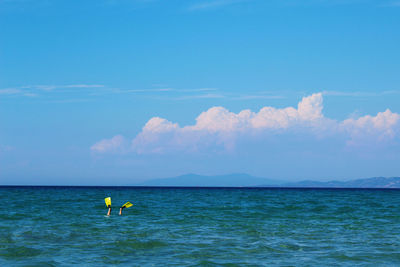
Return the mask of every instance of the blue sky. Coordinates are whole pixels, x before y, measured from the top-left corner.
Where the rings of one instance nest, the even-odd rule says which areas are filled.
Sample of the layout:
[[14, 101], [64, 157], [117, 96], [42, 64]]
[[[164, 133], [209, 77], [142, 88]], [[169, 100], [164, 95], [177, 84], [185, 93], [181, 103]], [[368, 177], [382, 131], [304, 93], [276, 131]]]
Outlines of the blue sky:
[[211, 175], [242, 172], [258, 176], [286, 180], [313, 179], [317, 180], [344, 179], [378, 176], [400, 176], [400, 144], [400, 1], [350, 0], [270, 0], [212, 0], [208, 1], [124, 0], [73, 1], [55, 0], [0, 0], [0, 184], [132, 184], [148, 179], [194, 173]]

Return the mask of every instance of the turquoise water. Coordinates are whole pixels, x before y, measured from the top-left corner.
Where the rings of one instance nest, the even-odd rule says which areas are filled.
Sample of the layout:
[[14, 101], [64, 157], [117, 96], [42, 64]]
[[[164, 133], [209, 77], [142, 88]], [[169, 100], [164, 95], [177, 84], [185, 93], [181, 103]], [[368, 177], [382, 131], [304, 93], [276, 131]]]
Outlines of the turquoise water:
[[[74, 264], [93, 266], [125, 265], [131, 266], [339, 266], [400, 266], [400, 191], [394, 190], [246, 189], [100, 188], [20, 188], [1, 187], [0, 191], [3, 203], [0, 212], [0, 266], [68, 266]], [[103, 199], [111, 195], [114, 208], [110, 217], [105, 216], [107, 211]], [[125, 210], [123, 216], [118, 216], [118, 206], [128, 201], [134, 203], [133, 207]]]

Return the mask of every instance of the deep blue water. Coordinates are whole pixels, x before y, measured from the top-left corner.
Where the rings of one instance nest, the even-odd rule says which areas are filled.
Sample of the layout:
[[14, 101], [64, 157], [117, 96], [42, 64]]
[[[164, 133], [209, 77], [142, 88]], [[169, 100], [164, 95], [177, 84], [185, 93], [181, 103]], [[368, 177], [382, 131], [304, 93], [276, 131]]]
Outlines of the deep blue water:
[[[68, 266], [74, 264], [94, 266], [126, 265], [131, 266], [332, 266], [400, 266], [400, 190], [258, 189], [119, 188], [101, 187], [74, 188], [70, 187], [0, 187], [0, 193], [3, 204], [0, 210], [0, 266]], [[113, 209], [110, 217], [105, 216], [107, 210], [104, 203], [104, 197], [112, 196]], [[123, 216], [118, 216], [119, 205], [131, 200], [134, 206], [125, 210]]]

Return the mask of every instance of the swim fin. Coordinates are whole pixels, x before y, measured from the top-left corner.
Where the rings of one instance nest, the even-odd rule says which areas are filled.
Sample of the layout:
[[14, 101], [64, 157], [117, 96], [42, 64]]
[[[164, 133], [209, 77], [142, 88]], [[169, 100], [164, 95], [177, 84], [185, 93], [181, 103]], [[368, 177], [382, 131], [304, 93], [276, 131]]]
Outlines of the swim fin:
[[105, 197], [105, 203], [108, 208], [112, 207], [111, 206], [111, 197], [107, 197], [106, 199]]
[[123, 204], [121, 208], [128, 208], [132, 206], [133, 206], [133, 204], [129, 202], [125, 203], [124, 206]]

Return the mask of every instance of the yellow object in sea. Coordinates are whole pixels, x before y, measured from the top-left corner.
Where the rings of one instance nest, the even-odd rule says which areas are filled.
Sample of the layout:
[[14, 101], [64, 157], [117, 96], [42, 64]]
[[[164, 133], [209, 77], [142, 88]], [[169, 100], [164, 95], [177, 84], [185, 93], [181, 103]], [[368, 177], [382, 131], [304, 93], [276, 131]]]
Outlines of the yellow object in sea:
[[133, 206], [133, 204], [129, 202], [125, 203], [123, 206], [122, 204], [122, 208], [128, 208], [132, 206]]
[[111, 197], [107, 197], [106, 199], [105, 197], [105, 203], [107, 207], [111, 207]]

